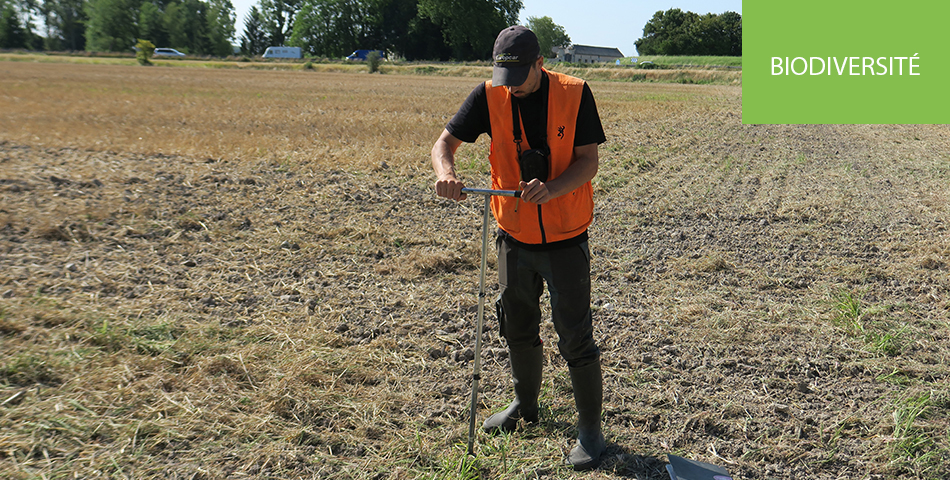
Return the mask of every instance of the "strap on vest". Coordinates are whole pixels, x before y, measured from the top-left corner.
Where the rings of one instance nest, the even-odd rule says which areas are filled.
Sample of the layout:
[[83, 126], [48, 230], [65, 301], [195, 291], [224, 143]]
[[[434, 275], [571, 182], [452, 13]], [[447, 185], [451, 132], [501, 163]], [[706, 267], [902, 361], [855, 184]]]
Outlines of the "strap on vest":
[[[541, 79], [540, 91], [536, 94], [542, 95], [542, 109], [541, 113], [542, 123], [541, 145], [535, 147], [543, 150], [545, 159], [551, 154], [547, 144], [547, 132], [548, 94], [548, 87], [549, 79], [546, 78], [547, 74], [542, 69], [542, 74], [546, 76]], [[520, 112], [518, 102], [518, 98], [512, 95], [511, 99], [514, 141], [516, 145], [519, 163], [520, 163], [522, 153], [521, 142]], [[547, 243], [542, 216], [542, 204], [537, 204], [537, 212], [542, 245]]]
[[[538, 148], [543, 148], [546, 153], [549, 152], [547, 144], [547, 134], [548, 92], [548, 82], [542, 80], [539, 94], [542, 95], [542, 109], [541, 113], [542, 121], [542, 129], [541, 144]], [[511, 103], [513, 126], [514, 141], [516, 146], [519, 159], [522, 152], [521, 144], [522, 140], [520, 114], [518, 102], [518, 98], [512, 95], [511, 98]], [[547, 78], [547, 73], [542, 70], [542, 74]]]

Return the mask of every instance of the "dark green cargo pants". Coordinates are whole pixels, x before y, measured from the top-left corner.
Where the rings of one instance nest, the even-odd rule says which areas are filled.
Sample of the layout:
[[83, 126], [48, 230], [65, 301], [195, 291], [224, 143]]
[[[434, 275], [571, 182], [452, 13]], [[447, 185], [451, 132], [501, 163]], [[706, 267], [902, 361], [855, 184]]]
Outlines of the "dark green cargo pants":
[[540, 299], [545, 283], [550, 294], [553, 322], [559, 338], [557, 346], [561, 355], [571, 367], [581, 368], [599, 360], [600, 351], [593, 338], [592, 318], [590, 306], [591, 293], [590, 272], [590, 255], [588, 242], [553, 250], [537, 251], [524, 248], [499, 236], [497, 240], [499, 281], [501, 291], [500, 298], [499, 318], [501, 333], [507, 340], [509, 349], [519, 351], [531, 348], [540, 344], [540, 324], [541, 316]]

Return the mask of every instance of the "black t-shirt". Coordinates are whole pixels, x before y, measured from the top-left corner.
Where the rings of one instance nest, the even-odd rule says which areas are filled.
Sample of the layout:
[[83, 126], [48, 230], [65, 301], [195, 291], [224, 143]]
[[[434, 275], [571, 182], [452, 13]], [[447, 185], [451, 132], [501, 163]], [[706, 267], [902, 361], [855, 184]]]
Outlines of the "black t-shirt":
[[[491, 136], [491, 128], [487, 95], [484, 82], [473, 89], [458, 111], [446, 127], [449, 133], [464, 142], [472, 143], [476, 141], [479, 135], [486, 133]], [[592, 92], [585, 81], [576, 124], [574, 146], [605, 143], [606, 139]], [[542, 85], [540, 89], [527, 97], [520, 99], [513, 97], [518, 102], [520, 114], [525, 128], [524, 136], [533, 148], [540, 148], [544, 122], [541, 117], [544, 97], [549, 83], [548, 77], [545, 73], [542, 77]]]

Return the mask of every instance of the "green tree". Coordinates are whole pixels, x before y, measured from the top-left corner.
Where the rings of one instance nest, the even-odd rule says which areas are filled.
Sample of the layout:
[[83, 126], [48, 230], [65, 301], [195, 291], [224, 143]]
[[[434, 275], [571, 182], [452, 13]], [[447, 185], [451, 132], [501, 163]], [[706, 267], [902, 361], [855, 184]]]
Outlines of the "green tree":
[[[261, 0], [261, 14], [270, 45], [286, 44], [301, 47], [310, 54], [334, 57], [345, 55], [359, 48], [384, 50], [410, 60], [427, 59], [488, 59], [494, 40], [500, 30], [517, 22], [522, 0], [358, 0]], [[294, 19], [292, 24], [283, 23], [289, 18]]]
[[234, 37], [235, 33], [235, 14], [233, 5], [230, 0], [209, 0], [208, 5], [208, 12], [207, 16], [209, 40], [212, 54], [218, 56], [228, 56], [234, 53], [231, 41]]
[[[35, 21], [42, 18], [43, 6], [42, 0], [19, 0], [19, 9], [21, 17], [21, 22], [27, 37], [27, 48], [34, 50], [44, 50], [45, 37], [39, 33], [39, 27], [35, 25]], [[15, 4], [17, 0], [12, 0]]]
[[441, 27], [444, 39], [452, 49], [454, 57], [458, 60], [490, 59], [495, 38], [502, 29], [518, 23], [518, 15], [523, 7], [521, 0], [470, 0], [463, 2], [456, 0], [419, 0], [419, 15], [429, 19], [435, 24]]
[[156, 4], [150, 1], [146, 1], [141, 4], [139, 12], [138, 32], [138, 36], [151, 42], [155, 45], [165, 47], [170, 45], [169, 40], [169, 34], [165, 26], [164, 18], [164, 14]]
[[381, 32], [380, 0], [305, 0], [301, 5], [296, 18], [289, 44], [300, 47], [312, 54], [330, 57], [342, 57], [359, 48], [370, 48], [375, 49], [384, 48], [385, 40]]
[[552, 57], [553, 48], [567, 46], [571, 44], [571, 40], [563, 26], [555, 24], [552, 18], [547, 16], [541, 17], [528, 17], [526, 26], [534, 32], [538, 38], [542, 56]]
[[270, 45], [275, 46], [285, 45], [287, 41], [293, 33], [296, 15], [304, 0], [260, 0], [261, 11], [264, 17], [265, 25]]
[[136, 25], [138, 5], [132, 0], [90, 0], [85, 7], [88, 19], [85, 32], [87, 50], [96, 51], [128, 51], [135, 45], [137, 29]]
[[[418, 0], [382, 0], [380, 4], [380, 20], [378, 30], [379, 38], [372, 48], [376, 48], [393, 52], [397, 55], [410, 59], [414, 59], [412, 50], [413, 42], [431, 42], [425, 38], [424, 32], [418, 29]], [[441, 43], [441, 33], [437, 31], [433, 38], [437, 43]]]
[[[163, 19], [163, 24], [169, 36], [169, 46], [180, 50], [185, 53], [197, 55], [213, 55], [224, 56], [234, 53], [229, 40], [233, 37], [233, 8], [229, 0], [211, 4], [198, 0], [185, 0], [181, 3], [169, 3], [165, 8]], [[232, 26], [228, 26], [229, 20]]]
[[691, 54], [695, 47], [689, 31], [690, 27], [698, 20], [699, 16], [692, 12], [684, 12], [676, 7], [665, 12], [657, 11], [652, 18], [648, 21], [643, 30], [643, 37], [635, 42], [636, 48], [640, 55], [682, 55]]
[[15, 6], [12, 2], [0, 0], [0, 48], [18, 49], [27, 48], [28, 38], [27, 33], [21, 23], [18, 12]]
[[300, 5], [293, 28], [293, 33], [287, 42], [291, 45], [299, 46], [311, 54], [334, 57], [348, 54], [354, 50], [362, 48], [383, 50], [410, 60], [425, 59], [436, 59], [447, 60], [452, 57], [452, 48], [446, 45], [441, 28], [428, 18], [419, 15], [418, 0], [304, 0]]
[[241, 40], [241, 54], [251, 56], [261, 55], [266, 49], [268, 45], [268, 41], [266, 33], [264, 30], [264, 21], [261, 13], [255, 4], [250, 10], [245, 19], [245, 26], [244, 33]]
[[643, 36], [634, 43], [640, 55], [741, 55], [741, 16], [734, 12], [726, 12], [722, 15], [712, 14], [700, 16], [692, 12], [685, 12], [675, 8], [664, 12], [659, 10], [643, 28]]
[[378, 50], [373, 50], [367, 54], [366, 59], [366, 63], [370, 73], [375, 73], [379, 72], [379, 68], [382, 61], [382, 58]]
[[154, 52], [155, 46], [152, 42], [143, 39], [139, 39], [136, 45], [136, 57], [139, 64], [144, 65], [150, 65], [152, 64], [150, 60]]
[[182, 4], [182, 22], [181, 26], [186, 40], [184, 47], [188, 53], [199, 55], [206, 55], [212, 53], [212, 49], [211, 38], [208, 23], [208, 5], [200, 0], [185, 0]]
[[728, 38], [726, 45], [729, 48], [720, 55], [737, 56], [742, 56], [742, 21], [741, 16], [738, 12], [727, 11], [720, 15], [720, 20], [722, 24], [722, 31], [724, 36]]
[[168, 42], [165, 46], [183, 50], [187, 53], [191, 53], [188, 48], [190, 42], [185, 27], [185, 23], [188, 13], [184, 6], [175, 2], [170, 2], [165, 6], [162, 18], [162, 25], [168, 36]]
[[453, 48], [444, 41], [444, 37], [441, 27], [428, 18], [418, 14], [408, 22], [408, 34], [397, 44], [396, 51], [408, 60], [417, 60], [430, 59], [446, 61], [453, 57]]
[[46, 37], [44, 41], [44, 47], [48, 50], [59, 50], [80, 51], [85, 49], [85, 24], [87, 20], [86, 13], [84, 8], [85, 0], [46, 0], [39, 4], [37, 10], [46, 27]]
[[721, 15], [709, 14], [700, 17], [690, 28], [690, 33], [695, 40], [695, 47], [692, 54], [705, 55], [720, 55], [741, 56], [741, 16], [734, 12], [727, 12]]
[[[342, 19], [344, 13], [340, 11], [347, 3], [334, 0], [305, 0], [300, 6], [293, 24], [291, 34], [287, 39], [290, 44], [301, 47], [305, 51], [314, 55], [332, 57], [338, 57], [343, 56], [347, 46], [354, 42], [348, 29], [350, 19]], [[282, 45], [275, 40], [272, 40], [275, 45]], [[276, 31], [272, 22], [271, 32]], [[270, 38], [274, 39], [276, 34], [272, 33]]]
[[40, 50], [44, 48], [44, 38], [35, 32], [34, 15], [42, 15], [44, 9], [42, 4], [37, 0], [6, 0], [0, 2], [0, 18], [4, 25], [0, 29], [9, 41], [23, 46], [15, 47], [33, 50]]

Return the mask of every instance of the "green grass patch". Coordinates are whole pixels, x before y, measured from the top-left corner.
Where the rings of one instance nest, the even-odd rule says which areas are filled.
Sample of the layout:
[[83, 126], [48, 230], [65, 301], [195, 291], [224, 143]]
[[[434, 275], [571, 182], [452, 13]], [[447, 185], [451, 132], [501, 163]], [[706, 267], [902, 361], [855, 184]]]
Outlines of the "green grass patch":
[[49, 357], [38, 352], [22, 352], [6, 358], [0, 364], [0, 384], [18, 387], [27, 387], [37, 384], [54, 386], [62, 383], [61, 366], [52, 361]]
[[[663, 68], [684, 67], [719, 68], [726, 67], [742, 69], [742, 57], [722, 56], [641, 56], [639, 57], [628, 57], [621, 60], [621, 65], [629, 64], [634, 65], [641, 64], [644, 62], [651, 62]], [[635, 58], [638, 60], [636, 64], [631, 61]]]
[[937, 478], [930, 476], [940, 471], [950, 454], [948, 450], [940, 446], [940, 435], [946, 436], [946, 411], [935, 404], [932, 391], [916, 394], [911, 394], [895, 402], [893, 417], [894, 426], [893, 441], [890, 449], [891, 461], [898, 470], [916, 472], [922, 478]]
[[888, 316], [889, 309], [881, 306], [865, 306], [860, 298], [848, 291], [840, 291], [833, 296], [833, 323], [844, 330], [848, 335], [863, 342], [867, 350], [884, 356], [895, 357], [902, 354], [908, 342], [908, 331], [907, 327], [891, 320]]

